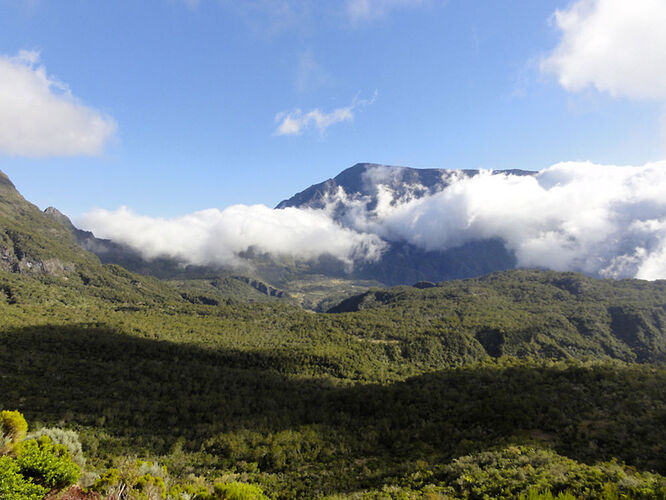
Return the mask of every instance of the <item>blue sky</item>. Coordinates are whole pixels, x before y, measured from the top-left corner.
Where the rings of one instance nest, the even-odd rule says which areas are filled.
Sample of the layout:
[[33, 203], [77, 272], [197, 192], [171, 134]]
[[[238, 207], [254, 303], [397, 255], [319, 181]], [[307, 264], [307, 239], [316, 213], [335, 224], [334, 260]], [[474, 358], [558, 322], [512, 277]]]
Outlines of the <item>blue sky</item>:
[[[47, 117], [20, 111], [4, 120], [0, 104], [0, 165], [26, 197], [42, 208], [52, 204], [74, 218], [94, 208], [114, 210], [123, 205], [148, 216], [171, 217], [210, 207], [260, 203], [271, 206], [308, 186], [333, 176], [357, 162], [373, 162], [416, 167], [542, 169], [564, 160], [588, 160], [602, 164], [639, 165], [664, 158], [662, 81], [647, 89], [625, 80], [567, 73], [564, 63], [544, 64], [562, 42], [568, 18], [554, 18], [555, 11], [570, 12], [579, 5], [612, 4], [614, 0], [551, 1], [515, 0], [444, 1], [410, 0], [269, 1], [173, 0], [94, 2], [83, 0], [0, 0], [0, 53], [8, 75], [21, 68], [49, 79], [54, 109]], [[85, 129], [95, 131], [85, 142], [57, 142], [44, 124], [51, 122], [71, 138]], [[43, 127], [35, 140], [17, 145], [12, 130], [17, 120], [28, 129]], [[13, 104], [19, 101], [9, 86], [4, 91]], [[61, 123], [53, 116], [60, 110], [68, 118]], [[639, 0], [649, 7], [659, 0]], [[55, 105], [60, 98], [71, 108]]]

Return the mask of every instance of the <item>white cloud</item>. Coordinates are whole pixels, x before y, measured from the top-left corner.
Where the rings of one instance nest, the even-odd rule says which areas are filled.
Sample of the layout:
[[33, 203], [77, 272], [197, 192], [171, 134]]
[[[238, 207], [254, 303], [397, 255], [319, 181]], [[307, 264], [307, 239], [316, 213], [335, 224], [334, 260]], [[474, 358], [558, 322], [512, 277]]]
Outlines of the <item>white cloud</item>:
[[[376, 185], [377, 206], [369, 211], [363, 199], [351, 200], [343, 192], [331, 204], [340, 200], [348, 207], [345, 219], [347, 225], [357, 230], [372, 233], [390, 241], [406, 241], [427, 250], [443, 250], [476, 240], [499, 238], [514, 252], [520, 266], [538, 266], [562, 271], [575, 270], [607, 277], [637, 277], [649, 279], [666, 278], [666, 161], [638, 167], [620, 167], [571, 162], [557, 164], [533, 176], [493, 175], [487, 171], [473, 177], [455, 176], [447, 178], [448, 186], [437, 192], [418, 198], [409, 193], [423, 191], [421, 186], [402, 187], [402, 193], [399, 197], [390, 185], [396, 186], [394, 178]], [[373, 172], [371, 178], [382, 179]]]
[[330, 126], [337, 123], [353, 120], [353, 108], [351, 106], [343, 108], [339, 108], [327, 113], [321, 111], [317, 108], [304, 114], [299, 108], [290, 112], [282, 112], [277, 114], [275, 119], [279, 124], [275, 132], [276, 135], [300, 135], [304, 129], [315, 127], [322, 133]]
[[278, 125], [274, 133], [276, 135], [300, 135], [304, 130], [315, 128], [322, 134], [332, 125], [339, 123], [353, 120], [354, 116], [354, 111], [358, 108], [373, 104], [377, 96], [376, 90], [372, 98], [368, 100], [360, 100], [355, 98], [349, 106], [335, 109], [328, 113], [324, 112], [317, 108], [305, 113], [301, 109], [297, 109], [287, 112], [280, 112], [275, 117], [275, 121]]
[[565, 10], [556, 10], [554, 20], [562, 35], [559, 45], [554, 50], [541, 64], [542, 71], [555, 74], [563, 88], [572, 91], [579, 91], [590, 86], [614, 96], [624, 96], [637, 99], [666, 99], [666, 28], [666, 3], [662, 0], [579, 0]]
[[86, 214], [77, 222], [84, 228], [92, 231], [95, 235], [129, 245], [142, 253], [146, 258], [171, 257], [193, 264], [203, 265], [208, 264], [237, 265], [244, 263], [239, 254], [251, 248], [274, 257], [290, 257], [308, 260], [324, 255], [331, 255], [350, 265], [356, 260], [376, 259], [384, 246], [378, 237], [341, 227], [325, 211], [291, 208], [279, 210], [260, 205], [249, 206], [235, 205], [222, 210], [210, 209], [171, 219], [152, 218], [135, 214], [125, 206], [113, 212], [105, 210], [96, 210]]
[[149, 258], [161, 256], [173, 257], [189, 263], [239, 265], [245, 262], [238, 255], [250, 248], [278, 257], [284, 256], [308, 260], [323, 255], [333, 255], [351, 267], [355, 261], [378, 259], [386, 242], [407, 242], [426, 250], [445, 250], [473, 241], [498, 238], [515, 254], [519, 266], [579, 271], [603, 277], [623, 278], [666, 279], [666, 161], [639, 166], [616, 166], [577, 162], [560, 163], [529, 176], [493, 174], [489, 171], [470, 177], [455, 172], [444, 175], [439, 186], [431, 189], [416, 183], [409, 183], [409, 169], [378, 167], [367, 170], [363, 185], [377, 201], [369, 204], [371, 197], [340, 191], [330, 197], [324, 209], [271, 209], [262, 205], [251, 206], [235, 205], [222, 210], [211, 209], [168, 220], [139, 216], [124, 207], [114, 212], [97, 210], [85, 215], [79, 222], [97, 235], [130, 245]]
[[0, 56], [0, 154], [34, 157], [55, 156], [92, 155], [100, 153], [105, 143], [114, 133], [116, 127], [114, 121], [94, 109], [81, 104], [71, 93], [66, 85], [47, 75], [45, 68], [39, 64], [39, 53], [30, 51], [22, 51], [15, 57]]
[[386, 16], [390, 10], [403, 7], [413, 7], [425, 4], [425, 0], [347, 0], [346, 5], [347, 14], [350, 20], [355, 23], [377, 19]]

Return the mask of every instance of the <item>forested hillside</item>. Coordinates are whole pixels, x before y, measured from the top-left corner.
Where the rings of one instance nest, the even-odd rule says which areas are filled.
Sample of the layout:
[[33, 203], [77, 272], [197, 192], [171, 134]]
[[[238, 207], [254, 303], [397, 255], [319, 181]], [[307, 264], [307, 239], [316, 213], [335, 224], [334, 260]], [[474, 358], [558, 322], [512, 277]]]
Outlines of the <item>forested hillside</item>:
[[663, 478], [643, 473], [665, 473], [666, 370], [663, 366], [663, 283], [603, 282], [569, 274], [520, 271], [422, 289], [409, 287], [372, 291], [342, 303], [335, 310], [350, 310], [344, 313], [314, 314], [283, 303], [192, 303], [164, 284], [139, 279], [112, 266], [103, 270], [126, 284], [107, 295], [98, 283], [3, 272], [0, 279], [5, 298], [1, 303], [0, 386], [2, 408], [21, 410], [36, 426], [60, 426], [78, 431], [88, 458], [87, 468], [99, 474], [111, 466], [127, 467], [127, 457], [150, 459], [168, 467], [170, 484], [195, 484], [192, 474], [210, 481], [219, 476], [260, 485], [270, 497], [289, 498], [360, 492], [371, 498], [432, 492], [451, 497], [512, 496], [536, 486], [540, 491], [571, 492], [594, 499], [601, 490], [663, 492]]
[[424, 288], [406, 287], [370, 291], [350, 298], [331, 308], [330, 312], [356, 312], [352, 317], [389, 324], [400, 322], [405, 327], [395, 334], [390, 328], [377, 329], [377, 338], [393, 339], [440, 333], [440, 338], [464, 338], [467, 350], [472, 350], [478, 341], [488, 355], [495, 357], [504, 355], [555, 358], [610, 358], [643, 362], [664, 362], [666, 358], [666, 281], [649, 282], [638, 280], [598, 280], [574, 273], [562, 273], [526, 270], [517, 270], [491, 274], [483, 278], [439, 283], [438, 287], [427, 283]]

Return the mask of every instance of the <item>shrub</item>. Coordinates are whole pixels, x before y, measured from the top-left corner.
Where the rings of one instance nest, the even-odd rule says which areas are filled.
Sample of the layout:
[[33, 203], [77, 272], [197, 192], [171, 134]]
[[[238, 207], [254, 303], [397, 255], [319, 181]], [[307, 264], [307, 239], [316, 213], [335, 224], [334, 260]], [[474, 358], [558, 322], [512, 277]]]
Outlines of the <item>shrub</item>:
[[0, 455], [17, 454], [20, 448], [21, 442], [27, 434], [28, 425], [23, 415], [18, 411], [11, 411], [5, 410], [0, 412]]
[[36, 440], [32, 439], [24, 441], [20, 455], [16, 458], [16, 462], [23, 476], [32, 479], [35, 483], [51, 489], [60, 489], [75, 483], [80, 475], [80, 469], [72, 460], [66, 447], [58, 444], [53, 444], [48, 436], [43, 436]]
[[157, 477], [148, 473], [139, 477], [136, 482], [134, 488], [139, 494], [139, 498], [155, 499], [158, 498], [162, 499], [166, 498], [166, 489], [164, 479], [158, 476]]
[[72, 430], [61, 429], [53, 427], [55, 428], [43, 428], [29, 434], [28, 438], [36, 439], [42, 436], [48, 436], [53, 444], [66, 446], [72, 460], [81, 467], [85, 466], [86, 460], [83, 454], [82, 445], [80, 441], [78, 433]]
[[[99, 477], [92, 486], [93, 490], [109, 497], [119, 497], [123, 495], [128, 495], [132, 498], [141, 499], [151, 499], [166, 498], [167, 486], [165, 481], [168, 477], [166, 468], [148, 461], [136, 460], [124, 462], [119, 468], [110, 468]], [[177, 498], [182, 492], [177, 489], [173, 495]]]
[[27, 479], [21, 473], [20, 468], [16, 461], [7, 455], [0, 457], [0, 498], [30, 500], [41, 500], [48, 491], [48, 488], [38, 485]]
[[236, 482], [222, 483], [216, 483], [214, 486], [214, 493], [212, 498], [216, 500], [268, 500], [263, 491], [259, 486], [245, 483]]

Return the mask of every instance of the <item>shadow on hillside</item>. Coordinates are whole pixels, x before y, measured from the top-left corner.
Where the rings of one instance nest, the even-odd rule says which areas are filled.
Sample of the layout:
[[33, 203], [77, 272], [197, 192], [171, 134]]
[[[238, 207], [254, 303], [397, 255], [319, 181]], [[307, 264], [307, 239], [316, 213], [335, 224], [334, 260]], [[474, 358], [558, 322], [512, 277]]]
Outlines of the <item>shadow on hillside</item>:
[[317, 363], [317, 359], [284, 350], [272, 352], [209, 350], [202, 347], [134, 337], [99, 325], [29, 327], [0, 332], [0, 406], [24, 411], [28, 420], [103, 428], [141, 450], [163, 454], [181, 437], [192, 451], [220, 445], [209, 438], [234, 431], [250, 431], [264, 435], [311, 426], [331, 443], [343, 440], [352, 459], [373, 456], [398, 463], [410, 460], [445, 460], [507, 441], [538, 439], [572, 457], [590, 462], [617, 457], [641, 468], [666, 472], [666, 369], [651, 366], [595, 365], [589, 367], [569, 365], [532, 366], [528, 365], [480, 366], [426, 374], [394, 384], [342, 386], [329, 379], [288, 376], [298, 373], [302, 363]]

